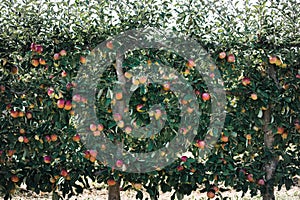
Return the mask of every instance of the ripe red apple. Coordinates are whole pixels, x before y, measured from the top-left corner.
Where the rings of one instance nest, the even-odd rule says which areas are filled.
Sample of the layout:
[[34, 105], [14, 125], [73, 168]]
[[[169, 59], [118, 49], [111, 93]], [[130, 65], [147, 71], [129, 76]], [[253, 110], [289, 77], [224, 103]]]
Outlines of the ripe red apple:
[[300, 74], [298, 74], [297, 73], [296, 78], [300, 79]]
[[44, 159], [44, 163], [48, 164], [51, 163], [51, 157], [49, 156], [44, 156], [43, 161]]
[[139, 112], [144, 112], [144, 110], [142, 110], [143, 106], [142, 104], [138, 104], [136, 107], [136, 110]]
[[210, 94], [208, 93], [204, 93], [202, 94], [202, 98], [205, 102], [206, 101], [210, 100]]
[[25, 134], [26, 130], [25, 132], [25, 129], [21, 128], [19, 131], [20, 134]]
[[242, 80], [242, 84], [245, 86], [249, 85], [251, 83], [250, 78], [246, 77], [245, 76]]
[[18, 115], [18, 117], [24, 117], [25, 115], [23, 111], [20, 111]]
[[11, 73], [14, 75], [18, 73], [18, 67], [17, 66], [13, 66], [11, 69]]
[[283, 127], [277, 127], [277, 133], [279, 134], [283, 134], [285, 130]]
[[108, 41], [106, 44], [106, 47], [110, 49], [113, 49], [113, 42], [112, 41]]
[[35, 51], [39, 54], [41, 54], [43, 51], [43, 47], [40, 45], [36, 44], [35, 47]]
[[60, 58], [60, 54], [59, 53], [55, 53], [53, 57], [54, 60], [59, 60]]
[[51, 142], [51, 138], [48, 134], [47, 136], [46, 134], [45, 139], [47, 142]]
[[195, 90], [195, 93], [198, 97], [201, 93], [199, 90]]
[[108, 179], [107, 182], [107, 183], [109, 186], [113, 186], [116, 185], [116, 181], [112, 179]]
[[61, 74], [62, 77], [66, 77], [67, 75], [67, 73], [64, 69]]
[[52, 142], [53, 142], [57, 141], [58, 137], [56, 134], [51, 134], [51, 136], [50, 137]]
[[32, 114], [29, 110], [27, 113], [26, 111], [26, 118], [28, 119], [32, 119]]
[[24, 142], [24, 140], [23, 136], [19, 136], [18, 139], [19, 142], [22, 143]]
[[212, 188], [215, 192], [216, 193], [220, 192], [219, 191], [219, 188], [215, 185], [213, 185]]
[[58, 53], [62, 56], [66, 56], [67, 54], [66, 50], [62, 50]]
[[177, 166], [177, 171], [181, 171], [185, 169], [184, 168], [182, 165], [178, 165], [180, 166]]
[[5, 86], [1, 85], [0, 84], [0, 89], [1, 93], [5, 92], [5, 88], [6, 90]]
[[91, 155], [90, 154], [89, 150], [86, 150], [84, 153], [84, 157], [87, 159], [89, 159]]
[[226, 56], [226, 52], [220, 52], [218, 57], [221, 59], [224, 59]]
[[254, 182], [253, 174], [248, 174], [247, 176], [247, 180], [250, 182]]
[[204, 149], [205, 147], [205, 141], [201, 140], [197, 140], [195, 146], [201, 149]]
[[115, 98], [116, 96], [116, 100], [120, 100], [124, 97], [123, 96], [121, 92], [117, 92], [119, 93], [116, 93]]
[[139, 78], [139, 83], [142, 84], [146, 83], [147, 79], [147, 77], [143, 76]]
[[24, 139], [24, 143], [28, 143], [29, 141], [29, 139], [25, 136], [22, 138]]
[[123, 122], [122, 120], [118, 122], [117, 125], [119, 128], [123, 128], [125, 125], [124, 120]]
[[188, 106], [187, 111], [190, 115], [194, 110], [193, 108], [189, 107]]
[[15, 183], [19, 182], [19, 177], [15, 175], [12, 175], [10, 179], [11, 179], [11, 181]]
[[10, 114], [13, 118], [15, 118], [19, 117], [19, 112], [17, 111], [12, 110], [11, 109]]
[[81, 98], [79, 94], [75, 94], [72, 99], [74, 102], [80, 102]]
[[253, 100], [257, 100], [258, 98], [257, 94], [253, 93], [251, 95], [251, 99]]
[[97, 157], [97, 153], [99, 153], [95, 150], [89, 150], [89, 152], [91, 156], [96, 158]]
[[[44, 59], [40, 58], [39, 60], [39, 64], [44, 65], [46, 65], [46, 61]], [[34, 64], [33, 65], [36, 67]], [[33, 62], [33, 61], [32, 60], [32, 62]]]
[[16, 151], [14, 150], [8, 150], [7, 154], [9, 157], [13, 156]]
[[188, 68], [192, 68], [196, 65], [195, 64], [194, 60], [191, 59], [190, 58], [186, 64], [186, 65]]
[[32, 51], [35, 51], [36, 47], [36, 44], [35, 43], [31, 43], [31, 46], [30, 47]]
[[63, 169], [62, 169], [60, 174], [62, 175], [60, 176], [67, 177], [68, 175], [68, 174], [67, 170]]
[[94, 124], [90, 124], [90, 130], [93, 132], [97, 130], [97, 126]]
[[263, 179], [259, 179], [257, 182], [257, 184], [263, 186], [261, 185], [265, 185], [265, 181]]
[[50, 87], [51, 88], [48, 88], [47, 94], [49, 95], [47, 96], [53, 97], [54, 95], [54, 89]]
[[227, 58], [227, 62], [232, 63], [236, 62], [235, 61], [235, 56], [233, 54], [229, 54]]
[[154, 116], [156, 120], [160, 119], [160, 118], [162, 115], [162, 111], [160, 109], [156, 109], [154, 115]]
[[39, 66], [40, 62], [36, 59], [32, 59], [31, 62], [31, 64], [35, 67]]
[[97, 128], [98, 130], [99, 131], [103, 131], [104, 127], [102, 124], [98, 124]]
[[122, 118], [122, 117], [120, 113], [114, 113], [113, 115], [113, 119], [117, 122], [123, 119]]
[[95, 137], [98, 136], [102, 135], [101, 134], [101, 132], [97, 130], [98, 131], [94, 131], [93, 134]]
[[271, 64], [275, 64], [277, 61], [277, 57], [275, 56], [270, 56], [269, 59], [269, 63]]
[[296, 130], [300, 130], [300, 124], [299, 120], [295, 120], [294, 124], [296, 129]]
[[80, 140], [80, 136], [81, 135], [77, 134], [76, 135], [72, 137], [73, 141], [75, 142], [79, 142]]
[[212, 191], [208, 191], [207, 193], [207, 197], [210, 198], [214, 198], [215, 197], [215, 193]]
[[125, 127], [125, 133], [129, 134], [130, 133], [132, 132], [132, 128], [130, 126], [126, 126], [128, 127]]
[[224, 134], [221, 138], [221, 141], [227, 143], [229, 140], [230, 139], [226, 136]]
[[115, 164], [117, 166], [115, 167], [121, 168], [123, 165], [123, 161], [121, 160], [117, 160]]
[[71, 110], [72, 108], [72, 102], [69, 100], [68, 99], [65, 103], [64, 108], [66, 110]]
[[60, 98], [57, 102], [57, 107], [61, 109], [64, 108], [65, 102], [65, 100], [61, 99]]
[[80, 62], [83, 64], [87, 63], [86, 62], [86, 58], [82, 56], [80, 56]]
[[181, 159], [181, 161], [186, 162], [188, 158], [187, 156], [182, 156]]
[[170, 83], [166, 82], [168, 83], [164, 83], [163, 86], [163, 90], [165, 91], [169, 91], [171, 87]]
[[130, 79], [132, 76], [132, 74], [128, 72], [125, 72], [124, 75], [127, 79]]

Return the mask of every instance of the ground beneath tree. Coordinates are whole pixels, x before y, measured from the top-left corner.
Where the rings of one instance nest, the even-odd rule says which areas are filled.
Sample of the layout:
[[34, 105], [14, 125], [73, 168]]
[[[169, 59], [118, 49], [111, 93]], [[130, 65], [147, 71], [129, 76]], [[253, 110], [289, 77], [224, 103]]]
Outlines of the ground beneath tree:
[[[84, 193], [78, 196], [73, 196], [70, 200], [108, 200], [108, 190], [102, 184], [101, 188], [96, 188], [96, 187], [89, 189], [84, 190]], [[22, 185], [16, 192], [13, 199], [16, 200], [51, 200], [51, 194], [47, 193], [42, 193], [38, 195], [30, 191], [27, 191]], [[280, 191], [276, 191], [276, 200], [300, 200], [300, 187], [294, 187], [287, 191], [284, 187]], [[258, 200], [263, 199], [259, 196], [251, 197], [249, 193], [242, 197], [242, 192], [237, 192], [233, 190], [221, 193], [223, 197], [228, 197], [233, 200]], [[199, 191], [195, 191], [189, 196], [185, 196], [183, 200], [196, 200], [207, 199], [206, 193], [200, 193]], [[127, 191], [121, 191], [121, 200], [132, 200], [136, 199], [135, 194], [136, 196], [136, 191], [132, 190]], [[167, 200], [171, 198], [173, 192], [166, 193], [161, 193], [159, 200]], [[150, 199], [148, 194], [144, 190], [144, 199]]]

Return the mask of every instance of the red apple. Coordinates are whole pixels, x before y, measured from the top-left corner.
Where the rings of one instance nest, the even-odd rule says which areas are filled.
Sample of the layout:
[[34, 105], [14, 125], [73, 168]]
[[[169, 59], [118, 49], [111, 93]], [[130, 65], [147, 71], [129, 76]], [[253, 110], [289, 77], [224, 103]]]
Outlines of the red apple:
[[39, 64], [44, 65], [46, 65], [46, 61], [44, 59], [40, 58], [39, 60]]
[[265, 181], [263, 179], [259, 179], [257, 182], [258, 185], [265, 185]]
[[86, 62], [86, 58], [82, 56], [80, 56], [80, 62], [83, 64], [87, 63]]
[[98, 130], [99, 131], [103, 131], [104, 127], [102, 124], [98, 124], [97, 128]]
[[219, 54], [219, 58], [222, 59], [224, 59], [226, 56], [226, 52], [220, 52]]
[[53, 57], [54, 60], [59, 60], [60, 58], [60, 54], [59, 53], [55, 53]]
[[43, 51], [43, 47], [40, 45], [36, 44], [35, 47], [35, 51], [39, 54], [41, 54]]
[[132, 132], [132, 128], [129, 126], [128, 125], [125, 129], [125, 133], [127, 133], [128, 134]]
[[169, 91], [171, 86], [170, 83], [166, 82], [168, 83], [164, 83], [163, 86], [163, 90], [165, 91]]
[[272, 64], [276, 64], [277, 61], [277, 57], [275, 56], [270, 56], [269, 59], [269, 63]]
[[285, 130], [283, 127], [277, 127], [277, 133], [279, 134], [283, 134]]
[[36, 44], [35, 43], [31, 43], [31, 46], [30, 47], [32, 51], [35, 51], [36, 47]]
[[68, 174], [67, 170], [63, 169], [62, 169], [60, 174], [62, 175], [60, 176], [67, 177], [68, 175]]
[[8, 150], [7, 154], [9, 157], [13, 156], [16, 151], [14, 150]]
[[212, 191], [208, 191], [207, 193], [207, 197], [210, 198], [214, 198], [215, 197], [215, 193]]
[[187, 156], [182, 156], [181, 159], [181, 161], [186, 162], [188, 158]]
[[95, 150], [89, 150], [89, 152], [91, 156], [96, 158], [97, 157], [97, 153], [99, 153]]
[[106, 44], [106, 47], [110, 49], [113, 49], [113, 42], [112, 41], [108, 41]]
[[122, 117], [120, 113], [117, 113], [113, 114], [113, 119], [117, 122], [123, 119], [122, 118]]
[[90, 124], [90, 130], [93, 131], [93, 132], [97, 130], [97, 126], [94, 124]]
[[39, 64], [39, 60], [35, 59], [32, 59], [31, 64], [35, 67], [37, 67]]
[[257, 100], [258, 98], [257, 94], [253, 93], [252, 95], [251, 93], [251, 99], [253, 100]]
[[117, 166], [115, 167], [121, 168], [123, 165], [123, 161], [121, 160], [117, 160], [115, 165]]
[[20, 111], [18, 115], [18, 117], [24, 117], [24, 115], [25, 115], [23, 111]]
[[26, 130], [25, 132], [25, 129], [21, 128], [19, 131], [20, 134], [25, 134]]
[[204, 93], [202, 94], [202, 98], [205, 102], [206, 101], [210, 100], [210, 94], [208, 93]]
[[18, 139], [19, 142], [22, 143], [24, 142], [24, 140], [23, 136], [19, 136]]
[[68, 99], [65, 103], [64, 108], [66, 110], [71, 110], [72, 108], [72, 102], [69, 100]]
[[64, 69], [61, 74], [62, 77], [66, 77], [67, 75], [67, 73]]
[[81, 135], [77, 134], [76, 135], [72, 137], [73, 141], [75, 142], [79, 142], [80, 140], [80, 136]]
[[28, 119], [32, 119], [32, 114], [29, 110], [27, 113], [26, 111], [26, 118]]
[[121, 92], [117, 92], [119, 93], [116, 93], [115, 98], [116, 96], [116, 100], [120, 100], [124, 97], [123, 96]]
[[50, 137], [52, 142], [53, 142], [57, 141], [58, 137], [56, 134], [51, 134], [51, 136]]
[[142, 84], [146, 83], [147, 79], [147, 77], [143, 76], [139, 78], [139, 83]]
[[12, 176], [10, 177], [12, 178], [10, 178], [12, 182], [16, 183], [20, 181], [19, 180], [18, 176], [14, 175]]
[[204, 149], [205, 147], [205, 141], [201, 140], [197, 140], [195, 146], [201, 149]]
[[107, 183], [109, 186], [113, 186], [116, 185], [116, 181], [112, 179], [108, 179], [107, 182]]
[[190, 58], [186, 64], [186, 65], [188, 68], [192, 68], [196, 65], [195, 64], [194, 60], [191, 59]]
[[11, 69], [11, 73], [14, 75], [18, 73], [18, 67], [17, 66], [13, 66]]
[[181, 171], [185, 169], [184, 168], [182, 165], [178, 165], [180, 166], [177, 166], [177, 171]]
[[128, 72], [125, 72], [124, 75], [127, 79], [130, 79], [132, 76], [132, 74]]
[[245, 86], [249, 85], [251, 83], [250, 78], [246, 77], [245, 76], [242, 80], [242, 84]]
[[236, 62], [235, 61], [235, 56], [233, 54], [229, 54], [227, 58], [227, 62], [232, 63]]
[[248, 174], [247, 176], [247, 180], [250, 182], [254, 182], [253, 174]]
[[28, 143], [29, 141], [29, 139], [25, 136], [22, 138], [24, 139], [24, 143]]
[[300, 79], [300, 74], [298, 74], [297, 73], [296, 78]]
[[44, 156], [43, 160], [44, 158], [44, 163], [48, 164], [51, 163], [51, 157], [49, 156]]
[[156, 109], [154, 115], [154, 116], [156, 120], [160, 119], [162, 115], [162, 111], [160, 109]]
[[0, 89], [1, 93], [5, 92], [5, 88], [6, 90], [5, 86], [1, 85], [0, 84]]
[[51, 141], [51, 137], [48, 135], [46, 135], [45, 138], [46, 141], [49, 142]]
[[61, 99], [60, 98], [57, 102], [57, 107], [61, 109], [64, 108], [65, 102], [65, 100]]
[[81, 98], [79, 94], [75, 94], [72, 99], [74, 102], [80, 102]]
[[199, 90], [195, 90], [195, 93], [198, 97], [201, 93]]
[[66, 50], [62, 50], [58, 53], [62, 56], [66, 56], [67, 54]]
[[12, 110], [11, 109], [10, 114], [13, 118], [15, 118], [19, 117], [19, 112], [17, 111]]
[[119, 128], [123, 128], [125, 124], [124, 121], [123, 122], [122, 120], [118, 122], [117, 125]]
[[227, 143], [229, 140], [230, 139], [226, 136], [224, 134], [221, 138], [221, 141]]
[[49, 95], [47, 96], [53, 97], [54, 95], [54, 89], [50, 87], [51, 88], [48, 88], [47, 94]]

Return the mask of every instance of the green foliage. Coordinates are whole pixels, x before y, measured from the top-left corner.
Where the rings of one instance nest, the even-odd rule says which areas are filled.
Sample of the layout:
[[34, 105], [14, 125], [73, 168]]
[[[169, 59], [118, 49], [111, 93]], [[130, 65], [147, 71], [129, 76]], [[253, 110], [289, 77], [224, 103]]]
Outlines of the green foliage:
[[[122, 179], [124, 189], [132, 188], [130, 183], [141, 183], [152, 198], [157, 198], [159, 190], [166, 192], [175, 189], [176, 193], [188, 195], [200, 185], [207, 187], [202, 192], [210, 191], [214, 185], [223, 184], [244, 192], [251, 189], [251, 194], [256, 195], [258, 191], [265, 192], [266, 187], [258, 185], [258, 179], [266, 179], [265, 163], [274, 158], [279, 158], [274, 178], [270, 181], [275, 185], [290, 187], [292, 183], [292, 177], [300, 173], [299, 153], [300, 149], [300, 87], [300, 64], [300, 34], [300, 11], [296, 0], [251, 2], [221, 4], [217, 1], [190, 1], [186, 3], [163, 1], [135, 1], [125, 4], [118, 1], [65, 1], [56, 3], [49, 1], [38, 2], [32, 1], [17, 2], [5, 0], [1, 2], [0, 25], [0, 135], [0, 189], [7, 197], [12, 194], [16, 186], [25, 181], [28, 188], [38, 193], [42, 191], [62, 191], [64, 195], [72, 195], [83, 191], [81, 184], [88, 188], [86, 176], [103, 183], [112, 178], [117, 180]], [[199, 158], [200, 148], [192, 144], [187, 161], [178, 160], [171, 165], [147, 174], [131, 174], [112, 169], [94, 160], [93, 152], [76, 139], [76, 129], [73, 118], [76, 113], [64, 106], [59, 109], [57, 103], [59, 99], [72, 100], [72, 89], [77, 86], [74, 82], [78, 69], [83, 66], [83, 58], [91, 54], [93, 48], [98, 44], [122, 32], [136, 28], [150, 27], [172, 29], [183, 35], [187, 35], [198, 41], [211, 55], [218, 68], [211, 67], [212, 78], [216, 70], [220, 69], [227, 93], [227, 114], [223, 134], [229, 138], [228, 142], [219, 140], [208, 157]], [[140, 88], [134, 93], [129, 105], [138, 126], [150, 123], [146, 112], [137, 112], [136, 106], [143, 103], [145, 111], [152, 105], [163, 102], [168, 116], [166, 124], [162, 132], [153, 138], [142, 140], [126, 137], [126, 148], [136, 151], [152, 151], [163, 146], [178, 133], [178, 100], [172, 92], [164, 91], [161, 85], [154, 84]], [[201, 94], [208, 91], [202, 77], [193, 69], [187, 71], [186, 60], [166, 51], [150, 50], [128, 52], [123, 62], [124, 72], [151, 61], [173, 67], [192, 84], [193, 89]], [[105, 126], [103, 132], [113, 141], [121, 140], [124, 134], [113, 119], [110, 107], [112, 100], [108, 95], [117, 79], [115, 69], [112, 65], [99, 82], [99, 87], [103, 92], [97, 103], [99, 122]], [[200, 126], [195, 140], [202, 140], [208, 131], [210, 108], [210, 102], [204, 102], [198, 94], [199, 109], [201, 108]], [[265, 145], [265, 139], [263, 112], [268, 109], [272, 110], [271, 123], [267, 126], [274, 136], [272, 153]], [[43, 47], [42, 53], [30, 48], [32, 43], [39, 44]], [[230, 54], [235, 55], [235, 62], [227, 62]], [[250, 78], [250, 83], [244, 85], [242, 81], [244, 77]], [[219, 58], [219, 52], [226, 52], [226, 58]], [[277, 127], [284, 127], [284, 133], [277, 133]], [[18, 111], [18, 117], [13, 117], [10, 111]], [[250, 98], [251, 94], [257, 94], [257, 101]], [[275, 76], [269, 77], [270, 70], [275, 70]], [[248, 174], [253, 174], [254, 181], [249, 181]], [[270, 57], [276, 58], [276, 63], [270, 63]], [[55, 53], [60, 53], [59, 60], [54, 58]], [[45, 162], [47, 155], [51, 159], [50, 163]], [[15, 174], [20, 181], [12, 181]], [[142, 193], [138, 192], [137, 197], [141, 198]], [[60, 50], [66, 50], [66, 56]], [[58, 199], [57, 193], [53, 196]]]

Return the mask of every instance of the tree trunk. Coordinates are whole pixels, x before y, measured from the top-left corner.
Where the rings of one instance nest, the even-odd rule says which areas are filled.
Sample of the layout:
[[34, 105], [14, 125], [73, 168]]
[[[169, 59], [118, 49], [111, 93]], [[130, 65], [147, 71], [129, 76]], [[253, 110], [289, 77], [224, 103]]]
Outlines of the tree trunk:
[[[272, 104], [269, 104], [268, 109], [264, 111], [263, 112], [263, 116], [264, 124], [263, 129], [264, 135], [264, 139], [265, 151], [271, 153], [268, 155], [270, 155], [265, 162], [264, 168], [266, 173], [266, 177], [265, 190], [262, 195], [263, 196], [263, 200], [275, 200], [274, 189], [274, 184], [273, 184], [275, 172], [278, 162], [278, 157], [273, 153], [274, 151], [273, 149], [274, 135], [270, 127], [271, 119]], [[269, 68], [268, 74], [275, 82], [278, 87], [279, 87], [274, 67], [270, 65]]]
[[108, 193], [109, 191], [108, 200], [120, 200], [120, 185], [118, 181], [114, 186], [109, 186]]
[[[126, 95], [127, 92], [125, 86], [125, 82], [126, 82], [123, 71], [122, 67], [123, 59], [123, 55], [121, 55], [117, 54], [116, 59], [116, 63], [115, 67], [117, 74], [118, 81], [121, 85], [122, 84], [123, 95]], [[109, 186], [108, 190], [109, 190], [108, 200], [120, 200], [120, 183], [118, 179], [116, 185], [112, 186]], [[119, 112], [122, 116], [124, 114], [125, 104], [125, 102], [123, 101], [118, 101], [117, 106], [118, 114]]]

